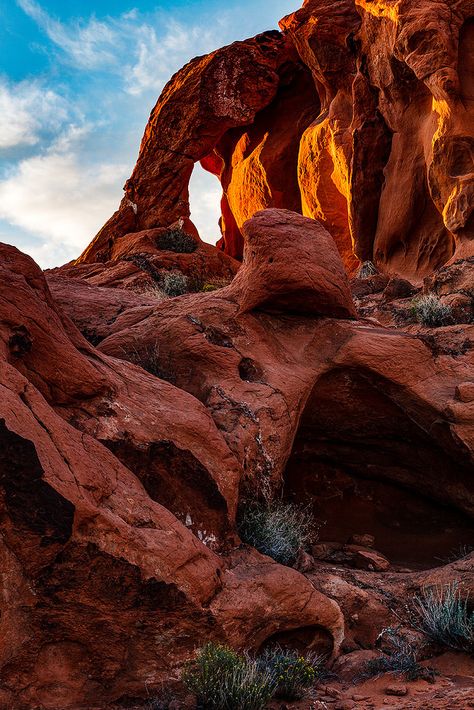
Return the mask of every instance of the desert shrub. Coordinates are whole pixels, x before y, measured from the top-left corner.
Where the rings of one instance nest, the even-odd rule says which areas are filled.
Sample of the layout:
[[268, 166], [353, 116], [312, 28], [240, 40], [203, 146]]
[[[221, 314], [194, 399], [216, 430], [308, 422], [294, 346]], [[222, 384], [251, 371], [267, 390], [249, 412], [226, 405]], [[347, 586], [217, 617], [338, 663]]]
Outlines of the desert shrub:
[[455, 583], [435, 586], [423, 589], [421, 594], [415, 598], [414, 606], [419, 618], [419, 627], [430, 639], [439, 644], [459, 651], [474, 652], [474, 611], [469, 609], [468, 600], [462, 598], [459, 584]]
[[186, 276], [178, 271], [169, 271], [163, 276], [162, 289], [167, 296], [174, 297], [182, 295], [188, 292], [188, 284]]
[[254, 659], [247, 654], [240, 654], [223, 645], [213, 643], [209, 643], [200, 650], [195, 661], [188, 665], [183, 674], [182, 679], [187, 688], [197, 696], [198, 704], [207, 710], [259, 710], [264, 708], [273, 695], [275, 686], [273, 676]]
[[177, 228], [173, 228], [164, 233], [157, 238], [156, 244], [159, 249], [171, 251], [177, 253], [192, 253], [197, 250], [198, 245], [197, 241], [193, 237], [182, 230]]
[[360, 266], [357, 272], [357, 277], [361, 279], [367, 278], [374, 275], [378, 273], [376, 266], [374, 265], [372, 261], [364, 261]]
[[259, 666], [267, 671], [274, 679], [275, 689], [274, 693], [276, 697], [290, 701], [304, 698], [308, 693], [309, 689], [313, 687], [324, 666], [324, 657], [311, 654], [304, 656], [293, 650], [272, 647], [265, 650], [258, 660]]
[[378, 638], [387, 642], [387, 646], [380, 656], [367, 662], [364, 669], [363, 677], [369, 677], [378, 676], [388, 672], [397, 675], [402, 675], [408, 680], [416, 680], [422, 678], [430, 681], [434, 675], [434, 671], [419, 664], [416, 651], [406, 639], [401, 636], [398, 630], [392, 627], [388, 627], [382, 631]]
[[313, 518], [308, 509], [302, 507], [292, 503], [286, 503], [282, 501], [273, 501], [269, 503], [252, 503], [242, 506], [238, 518], [238, 529], [241, 539], [254, 547], [260, 552], [269, 556], [279, 563], [287, 565], [295, 561], [299, 550], [307, 545], [309, 541], [315, 537], [315, 526]]
[[412, 301], [412, 314], [419, 323], [429, 327], [437, 327], [448, 324], [451, 319], [451, 308], [443, 303], [435, 294], [431, 293], [418, 297]]

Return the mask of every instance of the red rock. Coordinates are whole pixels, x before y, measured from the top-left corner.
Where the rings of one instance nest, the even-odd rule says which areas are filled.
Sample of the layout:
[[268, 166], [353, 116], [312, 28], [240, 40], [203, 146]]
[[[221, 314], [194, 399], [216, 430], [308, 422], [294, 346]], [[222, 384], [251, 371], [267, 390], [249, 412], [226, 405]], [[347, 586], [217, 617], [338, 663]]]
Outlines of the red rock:
[[283, 310], [295, 313], [303, 313], [348, 318], [355, 318], [355, 312], [347, 280], [340, 257], [330, 235], [316, 222], [286, 210], [269, 209], [259, 212], [244, 225], [243, 231], [245, 240], [244, 263], [230, 288], [239, 301], [241, 313], [258, 309]]
[[354, 555], [354, 565], [360, 569], [365, 569], [381, 571], [387, 570], [390, 566], [390, 562], [382, 555], [380, 553], [373, 550], [357, 550]]
[[81, 257], [80, 262], [109, 261], [115, 242], [126, 235], [168, 225], [189, 217], [188, 185], [194, 163], [199, 161], [222, 181], [222, 248], [233, 257], [242, 258], [242, 225], [258, 211], [270, 207], [293, 209], [320, 221], [334, 238], [347, 270], [354, 274], [360, 262], [373, 261], [381, 272], [396, 273], [417, 283], [451, 258], [468, 259], [473, 256], [472, 195], [474, 180], [470, 156], [474, 90], [471, 79], [473, 34], [469, 4], [464, 4], [453, 14], [448, 0], [407, 0], [401, 9], [350, 0], [307, 0], [302, 8], [281, 21], [282, 34], [270, 32], [193, 60], [172, 78], [156, 104], [144, 134], [137, 164], [127, 184], [121, 206]]
[[408, 690], [406, 685], [396, 684], [385, 687], [385, 694], [392, 696], [403, 697], [408, 694]]
[[[0, 493], [2, 506], [0, 556], [3, 584], [0, 597], [2, 701], [5, 707], [51, 707], [104, 706], [123, 696], [136, 697], [146, 695], [151, 673], [156, 685], [169, 680], [169, 659], [178, 664], [191, 655], [196, 644], [216, 635], [244, 648], [301, 626], [309, 640], [323, 638], [325, 649], [336, 653], [342, 637], [342, 617], [337, 604], [315, 589], [301, 574], [251, 552], [241, 554], [235, 563], [215, 553], [234, 544], [233, 519], [242, 469], [205, 407], [196, 398], [128, 363], [105, 356], [90, 346], [54, 301], [38, 266], [12, 247], [1, 246], [0, 289]], [[161, 653], [152, 652], [159, 637]]]
[[408, 298], [414, 295], [417, 290], [410, 282], [404, 279], [392, 278], [387, 285], [383, 292], [383, 296], [384, 300], [389, 301], [400, 299]]

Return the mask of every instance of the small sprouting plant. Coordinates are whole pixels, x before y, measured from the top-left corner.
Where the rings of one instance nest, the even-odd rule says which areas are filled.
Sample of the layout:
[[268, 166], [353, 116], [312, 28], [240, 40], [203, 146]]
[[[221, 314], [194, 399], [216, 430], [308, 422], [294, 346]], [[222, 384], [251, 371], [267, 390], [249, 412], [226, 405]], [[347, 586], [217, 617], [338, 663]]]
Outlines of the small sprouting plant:
[[357, 272], [357, 277], [361, 279], [367, 278], [374, 275], [378, 273], [378, 271], [376, 267], [372, 261], [364, 261], [360, 266]]
[[188, 282], [185, 275], [178, 271], [169, 271], [163, 276], [162, 289], [167, 296], [174, 297], [182, 295], [188, 292]]
[[260, 667], [265, 669], [273, 676], [275, 685], [275, 696], [289, 701], [303, 699], [315, 684], [324, 666], [324, 657], [311, 654], [303, 655], [293, 650], [273, 647], [265, 650], [258, 660]]
[[419, 619], [419, 628], [434, 642], [453, 649], [473, 653], [474, 651], [474, 611], [469, 608], [468, 600], [462, 597], [458, 581], [447, 585], [438, 585], [423, 589], [420, 595], [415, 597], [414, 607]]
[[247, 654], [240, 654], [226, 646], [214, 643], [208, 643], [199, 652], [195, 661], [190, 663], [184, 671], [182, 679], [186, 687], [197, 696], [198, 703], [208, 710], [262, 710], [273, 695], [275, 687], [273, 676], [270, 672], [260, 666], [258, 662]]
[[382, 640], [386, 642], [386, 647], [379, 657], [371, 660], [366, 663], [363, 676], [368, 677], [378, 676], [387, 673], [391, 673], [397, 675], [402, 675], [408, 680], [416, 680], [422, 678], [432, 681], [434, 674], [433, 670], [420, 665], [417, 659], [417, 654], [409, 642], [400, 634], [398, 629], [389, 627], [382, 630], [377, 640]]
[[300, 549], [305, 548], [309, 542], [316, 538], [316, 527], [313, 517], [308, 509], [289, 502], [277, 501], [260, 503], [252, 503], [242, 506], [238, 518], [238, 530], [242, 541], [255, 547], [258, 551], [271, 557], [276, 561], [282, 564], [288, 565], [294, 562]]
[[178, 228], [173, 228], [168, 230], [157, 238], [156, 246], [160, 249], [170, 251], [177, 253], [193, 253], [198, 248], [198, 241], [191, 235]]
[[451, 319], [451, 308], [447, 305], [442, 303], [438, 296], [433, 293], [429, 293], [416, 298], [412, 302], [412, 314], [418, 322], [428, 327], [437, 327], [445, 325], [449, 323]]

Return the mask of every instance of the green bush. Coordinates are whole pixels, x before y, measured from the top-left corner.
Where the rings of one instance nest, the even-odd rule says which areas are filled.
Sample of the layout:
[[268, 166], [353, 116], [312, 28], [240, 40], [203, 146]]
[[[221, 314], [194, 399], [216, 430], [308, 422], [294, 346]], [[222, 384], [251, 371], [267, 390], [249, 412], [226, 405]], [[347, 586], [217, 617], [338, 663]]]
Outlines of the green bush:
[[182, 295], [188, 292], [188, 282], [186, 276], [178, 271], [171, 271], [164, 274], [162, 285], [162, 289], [167, 296], [174, 297]]
[[470, 610], [467, 599], [462, 598], [459, 584], [455, 582], [444, 586], [440, 585], [423, 589], [420, 596], [415, 597], [415, 608], [420, 620], [420, 628], [430, 639], [439, 644], [457, 650], [474, 653], [474, 611]]
[[292, 503], [287, 503], [280, 501], [275, 501], [268, 503], [254, 503], [242, 506], [238, 518], [238, 531], [242, 541], [255, 547], [258, 551], [271, 557], [276, 561], [282, 564], [288, 565], [294, 562], [300, 549], [305, 547], [315, 535], [315, 527], [313, 518], [308, 510]]
[[193, 253], [198, 248], [198, 242], [192, 236], [178, 228], [172, 228], [158, 237], [156, 242], [157, 248], [178, 253]]
[[295, 651], [277, 647], [266, 649], [258, 660], [260, 667], [264, 669], [274, 678], [275, 688], [275, 697], [290, 701], [302, 699], [308, 694], [309, 689], [313, 687], [324, 665], [324, 660], [322, 656], [311, 655], [303, 656]]
[[183, 674], [182, 679], [187, 688], [197, 696], [198, 703], [208, 710], [259, 710], [263, 709], [274, 693], [275, 686], [273, 676], [247, 654], [240, 654], [223, 645], [213, 643], [209, 643], [200, 650], [195, 661], [188, 665]]
[[431, 293], [418, 297], [412, 301], [412, 314], [418, 322], [428, 327], [439, 327], [447, 324], [452, 320], [451, 308], [443, 303], [435, 294]]
[[389, 626], [380, 633], [379, 638], [384, 640], [389, 643], [386, 649], [379, 657], [367, 662], [364, 671], [363, 676], [368, 677], [378, 676], [387, 673], [391, 673], [397, 675], [402, 675], [408, 680], [416, 680], [422, 678], [429, 680], [433, 679], [434, 673], [431, 669], [423, 667], [418, 663], [417, 654], [408, 641], [399, 634], [398, 630]]

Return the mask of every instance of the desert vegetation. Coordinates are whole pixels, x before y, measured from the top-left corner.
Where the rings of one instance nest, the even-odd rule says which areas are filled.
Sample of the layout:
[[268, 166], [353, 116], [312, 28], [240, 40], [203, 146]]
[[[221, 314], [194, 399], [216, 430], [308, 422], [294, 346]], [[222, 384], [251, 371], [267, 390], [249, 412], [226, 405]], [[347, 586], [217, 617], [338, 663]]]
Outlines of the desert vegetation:
[[308, 509], [289, 502], [276, 500], [243, 504], [239, 512], [238, 529], [241, 539], [254, 547], [260, 552], [283, 564], [288, 565], [294, 562], [300, 549], [304, 549], [310, 542], [316, 538], [317, 530], [312, 514]]
[[412, 313], [415, 319], [421, 324], [428, 327], [438, 327], [449, 324], [451, 320], [451, 308], [447, 305], [442, 303], [439, 297], [433, 293], [429, 293], [416, 298], [412, 302]]
[[372, 261], [364, 261], [360, 266], [357, 272], [357, 278], [361, 279], [365, 279], [378, 273], [378, 271], [376, 267]]
[[460, 586], [457, 582], [446, 585], [438, 585], [423, 589], [420, 595], [416, 596], [414, 606], [419, 619], [418, 626], [433, 642], [442, 646], [456, 650], [474, 653], [474, 613], [467, 598], [463, 598]]
[[156, 241], [157, 248], [178, 253], [192, 253], [197, 250], [198, 245], [197, 240], [191, 235], [178, 228], [173, 228], [160, 235]]
[[277, 647], [266, 649], [260, 656], [252, 656], [247, 652], [239, 653], [224, 644], [208, 643], [199, 651], [195, 660], [188, 664], [182, 678], [186, 687], [197, 696], [198, 706], [210, 710], [260, 710], [274, 697], [290, 701], [303, 698], [315, 684], [325, 660], [319, 656], [303, 656], [292, 650], [288, 650]]
[[369, 677], [378, 676], [387, 673], [403, 676], [407, 680], [413, 681], [421, 678], [432, 680], [435, 672], [419, 664], [417, 652], [412, 644], [401, 634], [399, 629], [391, 627], [386, 627], [379, 635], [378, 640], [384, 643], [384, 648], [379, 657], [368, 661], [363, 672], [363, 677]]
[[173, 270], [164, 274], [161, 288], [166, 295], [170, 297], [176, 297], [187, 293], [189, 289], [188, 286], [188, 280], [186, 276], [177, 270]]

